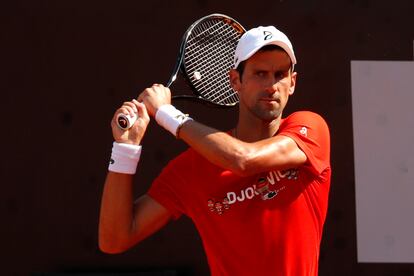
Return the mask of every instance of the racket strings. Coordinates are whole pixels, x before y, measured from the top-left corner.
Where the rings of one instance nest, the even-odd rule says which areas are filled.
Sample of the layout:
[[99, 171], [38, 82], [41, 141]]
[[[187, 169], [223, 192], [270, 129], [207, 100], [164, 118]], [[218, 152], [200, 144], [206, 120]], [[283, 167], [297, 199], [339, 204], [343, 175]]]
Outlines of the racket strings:
[[[227, 71], [231, 67], [232, 63], [232, 53], [229, 53], [229, 50], [232, 51], [234, 47], [225, 49], [223, 49], [223, 45], [228, 46], [227, 41], [222, 41], [226, 36], [220, 35], [222, 36], [214, 36], [215, 45], [209, 47], [210, 51], [206, 52], [208, 53], [204, 58], [205, 62], [204, 66], [200, 66], [200, 70], [211, 69], [207, 77], [203, 79], [203, 83], [209, 83], [213, 82], [213, 84], [209, 86], [211, 91], [207, 91], [204, 94], [205, 97], [210, 97], [213, 101], [220, 101], [220, 98], [227, 99], [230, 97], [226, 97], [222, 90], [228, 91], [229, 90], [234, 93], [228, 83]], [[209, 30], [217, 33], [223, 33], [223, 28], [228, 27], [232, 28], [226, 24], [218, 27], [215, 27], [220, 24], [216, 24], [215, 26], [209, 26]], [[217, 61], [228, 62], [222, 66], [217, 66]], [[212, 62], [216, 63], [214, 67], [210, 67], [212, 66]], [[202, 85], [203, 89], [207, 85]], [[217, 76], [222, 76], [221, 79]], [[234, 32], [233, 28], [230, 30]], [[217, 96], [213, 98], [211, 98], [212, 96]]]
[[233, 57], [237, 41], [242, 34], [232, 26], [221, 20], [216, 19], [203, 22], [194, 28], [187, 41], [184, 61], [186, 70], [191, 82], [199, 92], [201, 96], [213, 102], [226, 105], [231, 105], [238, 102], [238, 96], [231, 87], [229, 82], [228, 71], [233, 65]]
[[[210, 62], [214, 57], [216, 62], [217, 60], [221, 61], [226, 60], [230, 57], [225, 51], [219, 51], [223, 48], [211, 47], [211, 42], [218, 44], [222, 46], [227, 46], [223, 40], [223, 36], [214, 36], [214, 40], [210, 41], [210, 44], [206, 45], [201, 45], [200, 43], [192, 44], [188, 44], [186, 57], [188, 62], [186, 64], [188, 67], [188, 69], [192, 69], [194, 65], [198, 65], [200, 69], [207, 66], [207, 68], [212, 64], [202, 61], [204, 60]], [[220, 67], [215, 69], [221, 69]], [[224, 68], [225, 71], [228, 68]], [[205, 49], [200, 49], [203, 47]], [[217, 40], [220, 39], [221, 41]]]

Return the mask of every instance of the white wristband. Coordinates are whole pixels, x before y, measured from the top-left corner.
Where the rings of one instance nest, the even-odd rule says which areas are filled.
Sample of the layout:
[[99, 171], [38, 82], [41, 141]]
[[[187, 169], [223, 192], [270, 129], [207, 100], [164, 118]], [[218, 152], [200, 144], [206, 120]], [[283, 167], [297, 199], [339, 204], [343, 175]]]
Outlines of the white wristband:
[[159, 107], [156, 113], [155, 118], [158, 124], [170, 132], [175, 136], [178, 137], [178, 132], [180, 128], [185, 122], [193, 120], [193, 119], [186, 114], [182, 113], [181, 111], [176, 109], [174, 106], [170, 105], [166, 104], [168, 105], [163, 105]]
[[142, 146], [138, 145], [134, 145], [130, 144], [113, 142], [113, 146], [112, 151], [110, 162], [108, 168], [109, 171], [127, 174], [135, 174], [137, 165], [141, 154]]

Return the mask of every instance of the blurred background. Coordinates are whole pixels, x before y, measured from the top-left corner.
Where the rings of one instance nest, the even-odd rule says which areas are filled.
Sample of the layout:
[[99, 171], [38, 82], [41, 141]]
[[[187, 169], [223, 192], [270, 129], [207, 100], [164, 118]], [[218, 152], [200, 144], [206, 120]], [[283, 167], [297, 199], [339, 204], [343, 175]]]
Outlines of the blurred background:
[[[285, 116], [297, 110], [312, 110], [322, 115], [330, 125], [332, 142], [331, 157], [333, 172], [329, 207], [321, 248], [319, 275], [414, 275], [414, 263], [358, 263], [357, 248], [351, 87], [351, 60], [413, 61], [414, 21], [414, 2], [410, 0], [385, 1], [381, 0], [290, 0], [220, 1], [216, 0], [78, 1], [23, 0], [0, 3], [1, 52], [0, 112], [2, 121], [2, 145], [0, 211], [2, 221], [0, 229], [0, 275], [209, 275], [208, 266], [201, 242], [192, 223], [186, 218], [173, 222], [138, 246], [123, 254], [107, 255], [98, 250], [97, 231], [100, 200], [112, 143], [110, 120], [116, 108], [124, 101], [136, 97], [141, 90], [155, 82], [166, 83], [174, 66], [182, 34], [194, 20], [212, 13], [223, 13], [235, 18], [248, 29], [260, 25], [275, 25], [289, 36], [294, 46], [298, 62], [296, 69], [299, 75], [296, 91], [289, 103]], [[143, 142], [144, 148], [137, 175], [136, 195], [144, 193], [165, 164], [185, 148], [185, 144], [152, 123]], [[176, 105], [201, 122], [222, 130], [230, 129], [236, 121], [237, 109], [212, 109], [199, 103], [177, 101]]]

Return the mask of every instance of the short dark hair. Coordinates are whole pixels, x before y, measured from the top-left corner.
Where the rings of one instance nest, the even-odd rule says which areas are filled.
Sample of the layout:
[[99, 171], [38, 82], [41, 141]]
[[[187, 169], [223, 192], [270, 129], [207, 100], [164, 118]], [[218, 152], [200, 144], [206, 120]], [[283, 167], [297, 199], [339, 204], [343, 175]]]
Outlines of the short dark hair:
[[[285, 51], [283, 48], [277, 45], [272, 44], [270, 45], [266, 45], [259, 49], [257, 52], [262, 52], [266, 51], [279, 50]], [[240, 81], [242, 80], [242, 76], [244, 71], [246, 60], [245, 60], [241, 62], [240, 62], [237, 68], [236, 69], [238, 72], [240, 77]]]

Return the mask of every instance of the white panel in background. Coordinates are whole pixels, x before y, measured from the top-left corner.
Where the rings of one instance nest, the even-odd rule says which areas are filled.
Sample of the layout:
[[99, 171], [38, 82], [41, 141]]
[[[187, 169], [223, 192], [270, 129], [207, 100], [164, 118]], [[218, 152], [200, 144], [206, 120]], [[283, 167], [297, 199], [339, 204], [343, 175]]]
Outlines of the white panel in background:
[[414, 262], [414, 62], [378, 61], [351, 61], [352, 92], [352, 106], [354, 145], [357, 233], [358, 262]]

